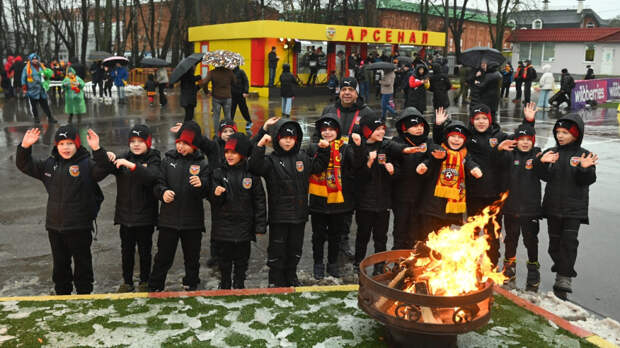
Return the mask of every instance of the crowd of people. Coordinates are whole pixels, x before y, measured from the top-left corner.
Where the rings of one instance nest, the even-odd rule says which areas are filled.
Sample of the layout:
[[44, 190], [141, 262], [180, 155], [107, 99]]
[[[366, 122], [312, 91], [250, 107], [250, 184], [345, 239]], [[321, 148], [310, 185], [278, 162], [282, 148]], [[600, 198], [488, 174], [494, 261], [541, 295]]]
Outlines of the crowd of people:
[[[87, 139], [93, 157], [82, 144], [76, 128], [67, 124], [56, 131], [52, 156], [40, 160], [32, 156], [32, 146], [40, 138], [38, 128], [29, 129], [17, 149], [16, 164], [21, 171], [43, 182], [49, 195], [46, 222], [54, 263], [53, 278], [56, 294], [92, 293], [94, 276], [90, 251], [92, 224], [104, 196], [96, 183], [112, 173], [117, 181], [115, 224], [120, 225], [123, 282], [118, 291], [134, 291], [133, 269], [136, 246], [140, 256], [139, 291], [162, 291], [180, 239], [186, 272], [182, 282], [186, 290], [198, 289], [202, 235], [206, 232], [204, 200], [209, 201], [211, 224], [211, 264], [216, 264], [221, 274], [220, 289], [244, 288], [252, 241], [269, 231], [267, 264], [269, 268], [268, 282], [271, 287], [298, 286], [297, 267], [302, 254], [304, 229], [309, 218], [312, 226], [313, 275], [317, 279], [342, 276], [337, 254], [351, 255], [355, 270], [365, 257], [371, 237], [375, 252], [387, 250], [390, 209], [394, 215], [393, 249], [408, 249], [442, 227], [463, 224], [466, 217], [476, 215], [499, 198], [502, 192], [510, 191], [502, 213], [506, 231], [505, 254], [501, 263], [499, 233], [491, 221], [481, 233], [491, 244], [486, 256], [505, 274], [508, 283], [515, 281], [517, 241], [522, 234], [528, 253], [526, 286], [536, 292], [540, 283], [537, 237], [540, 219], [547, 218], [552, 271], [556, 273], [554, 292], [564, 300], [572, 290], [571, 279], [575, 277], [579, 225], [588, 223], [588, 189], [596, 181], [595, 166], [599, 157], [581, 147], [585, 123], [573, 113], [560, 118], [552, 129], [557, 145], [544, 151], [535, 146], [535, 104], [530, 102], [523, 108], [524, 120], [512, 133], [505, 132], [496, 121], [497, 100], [487, 100], [488, 93], [482, 91], [492, 73], [496, 82], [502, 80], [499, 72], [482, 65], [474, 74], [469, 124], [451, 119], [445, 109], [446, 98], [433, 98], [435, 113], [431, 125], [422, 114], [426, 106], [418, 103], [421, 94], [409, 93], [405, 109], [395, 115], [396, 138], [386, 139], [385, 113], [374, 112], [358, 94], [358, 79], [346, 76], [339, 81], [337, 100], [323, 110], [308, 148], [302, 149], [303, 128], [286, 114], [268, 119], [252, 139], [240, 132], [230, 117], [219, 123], [214, 140], [202, 135], [200, 126], [190, 119], [170, 129], [176, 136], [175, 147], [163, 155], [153, 147], [152, 134], [146, 125], [136, 125], [129, 131], [127, 151], [117, 154], [104, 150], [95, 131], [89, 129]], [[214, 70], [202, 84], [212, 83], [214, 98], [224, 109], [229, 108], [228, 95], [220, 95], [218, 81], [236, 82], [234, 72]], [[409, 89], [444, 83], [439, 77], [409, 78]], [[349, 237], [353, 216], [356, 222], [355, 249], [351, 253]], [[152, 233], [158, 228], [157, 254], [151, 261]], [[197, 79], [192, 72], [187, 77], [194, 98]], [[69, 77], [71, 89], [83, 87], [79, 77]], [[383, 272], [383, 265], [375, 265], [374, 274]], [[427, 75], [425, 65], [414, 71]], [[540, 181], [547, 182], [543, 198]], [[493, 96], [499, 100], [499, 87]], [[389, 88], [380, 92], [389, 96]], [[384, 82], [394, 77], [381, 77]]]

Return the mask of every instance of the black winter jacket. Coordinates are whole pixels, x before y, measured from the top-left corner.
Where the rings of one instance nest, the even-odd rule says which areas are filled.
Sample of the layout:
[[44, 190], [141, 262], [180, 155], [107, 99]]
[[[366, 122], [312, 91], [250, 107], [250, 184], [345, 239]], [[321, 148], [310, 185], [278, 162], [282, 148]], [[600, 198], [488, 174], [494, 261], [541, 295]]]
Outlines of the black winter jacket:
[[446, 108], [450, 105], [449, 101], [448, 92], [452, 86], [450, 81], [448, 77], [440, 72], [440, 68], [438, 65], [433, 67], [434, 71], [430, 78], [430, 84], [429, 89], [433, 94], [433, 105], [434, 109], [438, 109], [440, 107]]
[[191, 69], [181, 77], [180, 82], [180, 105], [184, 107], [197, 106], [197, 95], [198, 87], [195, 83], [201, 79], [199, 75], [194, 76], [194, 71], [195, 70]]
[[[243, 160], [235, 166], [230, 166], [226, 164], [219, 168], [215, 169], [211, 176], [211, 184], [209, 188], [209, 198], [211, 209], [212, 227], [211, 238], [215, 240], [239, 242], [255, 240], [255, 234], [266, 234], [267, 211], [265, 193], [261, 178], [249, 173], [247, 160]], [[214, 196], [216, 186], [223, 186], [227, 190], [219, 196]]]
[[[161, 201], [160, 213], [158, 226], [179, 230], [204, 230], [204, 219], [203, 198], [207, 198], [209, 187], [209, 169], [208, 164], [201, 152], [197, 151], [187, 156], [183, 156], [175, 150], [171, 150], [166, 153], [161, 165], [159, 177], [153, 189], [155, 197]], [[167, 189], [175, 192], [174, 200], [170, 203], [163, 202], [163, 194]], [[189, 184], [189, 177], [196, 175], [201, 178], [202, 186], [197, 188]]]
[[[373, 110], [362, 101], [360, 97], [351, 107], [344, 108], [339, 100], [334, 104], [326, 106], [322, 112], [322, 116], [329, 114], [335, 114], [339, 116], [340, 128], [342, 132], [342, 136], [347, 138], [353, 133], [359, 133], [358, 124], [359, 124], [359, 120], [365, 116], [373, 114]], [[318, 137], [312, 139], [318, 141]]]
[[132, 171], [127, 168], [123, 167], [114, 170], [113, 173], [116, 177], [117, 185], [117, 193], [115, 211], [114, 223], [130, 227], [141, 226], [156, 225], [158, 212], [158, 204], [157, 200], [153, 199], [153, 186], [159, 176], [159, 171], [161, 164], [161, 156], [159, 151], [155, 149], [149, 149], [146, 153], [137, 156], [130, 151], [117, 158], [124, 158], [131, 162], [136, 164], [136, 168]]
[[[426, 88], [423, 84], [415, 88], [409, 87], [409, 81], [406, 82], [408, 87], [406, 95], [405, 107], [413, 106], [414, 107], [423, 114], [426, 109]], [[421, 64], [416, 66], [414, 72], [408, 76], [413, 77], [419, 80], [422, 80], [428, 78], [428, 71], [425, 65]], [[419, 74], [418, 70], [421, 66], [425, 69], [423, 74]]]
[[249, 82], [245, 71], [237, 67], [233, 71], [235, 78], [234, 82], [231, 86], [231, 93], [234, 95], [241, 95], [249, 92]]
[[280, 92], [282, 98], [289, 98], [295, 96], [294, 89], [298, 84], [296, 79], [294, 75], [285, 69], [282, 73], [280, 77]]
[[[304, 151], [300, 151], [302, 135], [302, 130], [298, 123], [285, 119], [281, 119], [270, 128], [269, 132], [273, 140], [274, 151], [268, 155], [265, 155], [265, 147], [254, 146], [249, 162], [250, 173], [264, 177], [268, 194], [269, 216], [269, 223], [301, 223], [307, 221], [308, 215], [308, 185], [310, 175], [320, 173], [326, 170], [329, 160], [329, 149], [319, 149], [315, 157], [311, 157]], [[286, 152], [279, 147], [276, 135], [281, 127], [288, 122], [295, 124], [297, 128], [298, 140], [291, 151]], [[260, 139], [266, 133], [262, 129], [254, 139]]]
[[542, 206], [545, 217], [570, 218], [580, 219], [581, 223], [588, 224], [589, 186], [596, 181], [596, 167], [582, 168], [580, 164], [580, 158], [582, 154], [589, 154], [589, 151], [581, 147], [584, 129], [584, 124], [580, 116], [576, 114], [570, 114], [558, 120], [569, 120], [575, 122], [579, 129], [580, 137], [574, 142], [568, 145], [552, 147], [544, 152], [553, 151], [559, 153], [559, 159], [554, 164], [543, 163], [540, 167], [542, 180], [547, 181]]
[[[92, 230], [96, 212], [95, 183], [102, 180], [113, 170], [113, 165], [109, 160], [103, 147], [93, 153], [93, 159], [91, 159], [87, 150], [83, 146], [79, 147], [73, 157], [67, 160], [63, 159], [59, 154], [55, 146], [51, 155], [47, 160], [33, 159], [32, 154], [32, 147], [26, 149], [18, 144], [16, 156], [16, 162], [17, 168], [24, 173], [43, 182], [48, 194], [46, 214], [46, 229], [61, 233], [65, 233], [74, 230]], [[91, 171], [87, 174], [83, 172], [85, 165]], [[88, 175], [90, 176], [90, 180], [84, 178]], [[87, 181], [91, 181], [91, 185], [87, 185]]]
[[[385, 139], [381, 142], [369, 143], [365, 143], [361, 160], [360, 168], [357, 172], [355, 178], [355, 186], [356, 210], [379, 212], [387, 210], [392, 207], [392, 198], [391, 194], [394, 178], [399, 175], [399, 164], [402, 150], [407, 146]], [[369, 169], [367, 165], [368, 156], [371, 151], [377, 151], [377, 156]], [[394, 167], [394, 173], [390, 175], [383, 164], [392, 163]]]
[[506, 178], [507, 187], [509, 194], [502, 209], [502, 213], [507, 215], [519, 217], [542, 218], [541, 197], [540, 169], [541, 163], [536, 157], [541, 153], [541, 148], [535, 147], [528, 152], [522, 152], [515, 148], [513, 151], [498, 151], [497, 158], [500, 163], [501, 171]]
[[477, 104], [483, 104], [488, 106], [491, 110], [494, 116], [498, 107], [500, 89], [502, 80], [501, 74], [493, 68], [488, 67], [488, 70], [478, 77], [474, 75], [474, 79], [471, 83], [472, 89], [471, 95], [472, 105]]

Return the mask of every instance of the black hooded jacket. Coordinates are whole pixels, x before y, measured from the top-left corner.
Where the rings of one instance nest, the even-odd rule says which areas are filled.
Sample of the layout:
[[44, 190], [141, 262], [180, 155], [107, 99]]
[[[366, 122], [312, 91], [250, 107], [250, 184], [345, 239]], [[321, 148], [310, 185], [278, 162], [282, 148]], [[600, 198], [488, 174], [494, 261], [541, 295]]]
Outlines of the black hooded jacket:
[[[396, 121], [395, 125], [399, 135], [398, 137], [393, 138], [393, 142], [409, 146], [413, 146], [417, 147], [422, 151], [412, 154], [402, 154], [399, 164], [399, 173], [393, 180], [392, 196], [394, 205], [399, 204], [399, 202], [420, 202], [422, 189], [427, 180], [425, 176], [420, 176], [416, 171], [419, 164], [425, 162], [428, 168], [429, 154], [433, 149], [437, 148], [428, 137], [430, 130], [429, 124], [416, 109], [409, 112], [403, 113]], [[406, 129], [403, 129], [404, 120], [412, 115], [422, 120], [424, 127], [424, 133], [418, 137], [414, 137], [406, 133]]]
[[[204, 231], [204, 219], [203, 198], [207, 198], [209, 187], [209, 168], [203, 154], [198, 150], [184, 157], [175, 150], [170, 150], [165, 155], [161, 163], [159, 178], [153, 189], [155, 197], [161, 201], [160, 213], [158, 226], [178, 230], [199, 230]], [[175, 192], [174, 200], [170, 203], [165, 203], [162, 196], [167, 189]], [[193, 187], [189, 182], [190, 176], [200, 176], [202, 187]]]
[[596, 166], [582, 168], [579, 161], [582, 154], [589, 155], [589, 151], [581, 147], [584, 131], [584, 124], [580, 116], [576, 114], [570, 114], [559, 119], [558, 122], [565, 120], [574, 122], [578, 126], [580, 137], [572, 143], [563, 146], [557, 145], [544, 152], [553, 151], [559, 153], [559, 159], [554, 163], [543, 163], [539, 166], [541, 178], [547, 182], [542, 205], [545, 217], [568, 218], [580, 219], [581, 223], [588, 224], [589, 186], [596, 181]]
[[[298, 123], [287, 119], [282, 119], [268, 129], [272, 139], [272, 145], [275, 151], [265, 156], [265, 147], [254, 146], [249, 162], [250, 172], [265, 178], [268, 195], [269, 217], [269, 223], [301, 223], [308, 220], [308, 185], [310, 175], [321, 173], [327, 168], [329, 160], [329, 149], [319, 149], [315, 156], [311, 157], [304, 151], [300, 151], [303, 133]], [[298, 134], [296, 143], [291, 150], [285, 151], [279, 146], [277, 138], [280, 128], [289, 122], [295, 125]], [[262, 128], [254, 139], [261, 139], [265, 132]]]
[[501, 87], [502, 77], [500, 73], [496, 70], [497, 68], [490, 65], [485, 72], [483, 72], [481, 76], [477, 77], [474, 74], [473, 80], [470, 85], [472, 86], [471, 98], [472, 104], [482, 104], [486, 105], [490, 108], [493, 115], [495, 115], [498, 107], [500, 87]]
[[[96, 209], [95, 184], [105, 178], [113, 169], [113, 165], [109, 160], [103, 147], [93, 153], [93, 159], [91, 159], [88, 151], [82, 145], [70, 159], [62, 159], [55, 146], [51, 155], [47, 160], [32, 159], [32, 147], [24, 148], [18, 144], [16, 156], [16, 165], [19, 170], [26, 174], [43, 182], [48, 194], [46, 214], [46, 229], [61, 233], [66, 233], [73, 230], [92, 230]], [[89, 168], [90, 174], [83, 173], [84, 164]], [[91, 181], [91, 188], [86, 182]], [[90, 175], [90, 180], [85, 178]]]
[[[309, 207], [310, 211], [325, 214], [338, 214], [352, 211], [355, 207], [355, 198], [353, 193], [355, 181], [355, 174], [361, 165], [363, 153], [363, 146], [356, 146], [354, 142], [350, 140], [349, 144], [344, 144], [340, 147], [341, 175], [342, 190], [344, 198], [344, 203], [327, 203], [327, 198], [311, 194], [309, 197]], [[308, 148], [308, 153], [312, 158], [318, 153], [319, 149], [318, 145], [313, 144]], [[317, 123], [321, 120], [327, 118], [334, 120], [337, 125], [339, 120], [330, 113], [320, 118]], [[339, 129], [338, 131], [338, 139], [341, 135]]]
[[141, 226], [156, 225], [158, 213], [158, 205], [157, 200], [153, 199], [153, 186], [157, 180], [161, 163], [161, 155], [159, 151], [155, 149], [150, 149], [145, 153], [140, 155], [136, 155], [129, 151], [125, 154], [117, 157], [126, 159], [131, 162], [136, 164], [136, 168], [132, 171], [127, 168], [123, 167], [114, 170], [113, 173], [116, 177], [117, 185], [117, 193], [115, 211], [114, 223], [130, 227]]
[[232, 95], [241, 95], [249, 92], [249, 82], [246, 74], [244, 70], [236, 67], [233, 71], [235, 78], [231, 86], [231, 91]]
[[542, 152], [539, 147], [534, 147], [528, 152], [521, 152], [516, 148], [512, 151], [497, 151], [498, 159], [500, 167], [500, 172], [506, 177], [507, 189], [509, 193], [502, 210], [503, 214], [517, 217], [536, 218], [542, 218], [541, 196], [540, 167], [542, 164], [536, 157]]
[[287, 63], [282, 66], [282, 72], [280, 78], [280, 92], [282, 98], [289, 98], [295, 96], [294, 89], [298, 84], [296, 79], [294, 75], [290, 71], [290, 67]]
[[[405, 107], [408, 107], [412, 106], [422, 113], [424, 113], [426, 109], [426, 88], [423, 84], [419, 86], [414, 88], [409, 86], [409, 81], [407, 81], [407, 87], [408, 85]], [[426, 66], [422, 64], [418, 64], [415, 68], [412, 74], [410, 74], [410, 79], [414, 78], [419, 80], [423, 80], [428, 78], [428, 70]], [[418, 72], [419, 68], [424, 68], [424, 72], [421, 74]]]
[[438, 63], [433, 66], [433, 73], [430, 77], [430, 84], [429, 89], [433, 94], [433, 108], [437, 110], [440, 106], [446, 108], [450, 105], [449, 101], [448, 92], [452, 86], [450, 80], [446, 75], [441, 72], [441, 67]]
[[[334, 114], [338, 116], [341, 131], [343, 137], [348, 137], [353, 133], [359, 133], [358, 126], [359, 120], [365, 116], [371, 115], [373, 114], [373, 110], [363, 102], [361, 98], [358, 98], [356, 102], [350, 107], [343, 107], [340, 100], [333, 104], [325, 107], [322, 112], [322, 116], [329, 114]], [[314, 141], [318, 141], [318, 136], [312, 140]]]
[[[225, 165], [214, 170], [211, 177], [211, 184], [209, 190], [209, 198], [211, 209], [212, 226], [211, 239], [218, 240], [236, 242], [255, 240], [255, 234], [266, 234], [267, 212], [265, 193], [261, 178], [250, 173], [247, 160], [244, 159], [234, 166]], [[216, 186], [222, 186], [227, 190], [219, 196], [214, 196]]]

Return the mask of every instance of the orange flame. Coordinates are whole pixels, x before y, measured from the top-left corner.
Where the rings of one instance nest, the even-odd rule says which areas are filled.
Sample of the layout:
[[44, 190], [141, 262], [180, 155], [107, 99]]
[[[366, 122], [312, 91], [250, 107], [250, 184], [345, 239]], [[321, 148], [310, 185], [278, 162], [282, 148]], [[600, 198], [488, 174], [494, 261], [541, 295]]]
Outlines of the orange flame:
[[[430, 234], [425, 244], [431, 250], [430, 257], [418, 258], [414, 266], [425, 266], [424, 272], [417, 277], [416, 281], [427, 281], [429, 294], [441, 296], [456, 296], [480, 289], [489, 278], [499, 285], [503, 283], [505, 276], [495, 268], [485, 251], [490, 249], [489, 238], [486, 234], [479, 236], [479, 232], [485, 230], [485, 226], [491, 221], [495, 225], [496, 237], [500, 237], [501, 233], [496, 217], [503, 203], [508, 196], [508, 192], [504, 192], [500, 199], [484, 209], [480, 215], [468, 218], [467, 223], [459, 228], [452, 229], [448, 226]], [[405, 291], [411, 292], [415, 291], [414, 284], [410, 284]]]

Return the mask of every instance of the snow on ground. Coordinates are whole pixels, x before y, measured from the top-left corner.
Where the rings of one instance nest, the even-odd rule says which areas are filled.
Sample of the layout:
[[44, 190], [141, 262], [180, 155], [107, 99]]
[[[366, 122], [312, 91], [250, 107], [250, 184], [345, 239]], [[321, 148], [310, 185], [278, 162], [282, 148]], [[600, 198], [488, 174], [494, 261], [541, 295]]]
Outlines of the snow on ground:
[[536, 293], [520, 290], [511, 290], [512, 293], [570, 322], [571, 324], [589, 331], [617, 345], [620, 345], [620, 323], [610, 318], [601, 318], [593, 314], [581, 307], [571, 302], [559, 300], [551, 291], [546, 293]]

